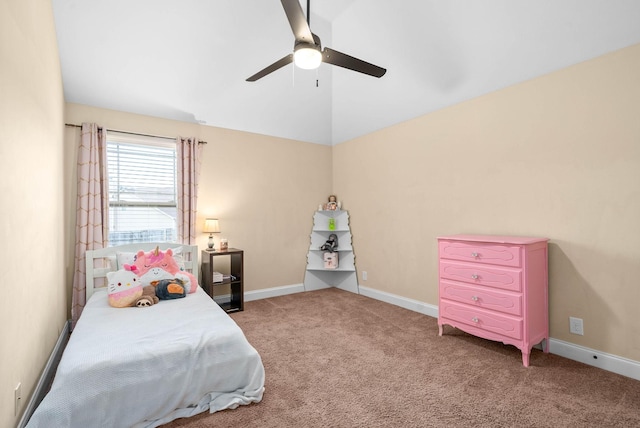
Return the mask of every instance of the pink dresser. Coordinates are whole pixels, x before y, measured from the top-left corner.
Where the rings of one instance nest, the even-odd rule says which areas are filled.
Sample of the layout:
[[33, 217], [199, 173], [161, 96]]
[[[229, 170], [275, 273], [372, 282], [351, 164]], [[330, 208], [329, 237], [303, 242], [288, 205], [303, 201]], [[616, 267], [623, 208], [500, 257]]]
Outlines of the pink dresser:
[[531, 348], [544, 340], [543, 351], [548, 353], [548, 291], [547, 238], [474, 235], [454, 235], [438, 237], [439, 259], [439, 335], [443, 335], [443, 325], [447, 324], [476, 336], [513, 345], [520, 349], [524, 366], [528, 367]]

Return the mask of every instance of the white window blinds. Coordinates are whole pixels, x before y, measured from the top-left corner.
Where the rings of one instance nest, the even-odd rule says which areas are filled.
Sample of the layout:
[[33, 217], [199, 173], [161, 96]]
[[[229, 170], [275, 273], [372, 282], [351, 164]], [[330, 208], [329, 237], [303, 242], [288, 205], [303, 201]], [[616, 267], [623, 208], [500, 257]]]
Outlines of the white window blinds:
[[109, 245], [114, 246], [128, 243], [176, 241], [177, 189], [177, 181], [176, 146], [174, 141], [160, 138], [142, 137], [127, 134], [107, 133], [107, 149], [109, 192]]

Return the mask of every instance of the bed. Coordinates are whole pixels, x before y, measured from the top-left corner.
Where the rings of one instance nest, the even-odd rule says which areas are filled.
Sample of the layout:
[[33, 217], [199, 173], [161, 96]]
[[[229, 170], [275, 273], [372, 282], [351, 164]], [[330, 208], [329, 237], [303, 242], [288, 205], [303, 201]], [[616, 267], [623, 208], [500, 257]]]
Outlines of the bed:
[[181, 255], [184, 269], [197, 275], [197, 246], [151, 243], [120, 246], [87, 252], [87, 303], [71, 335], [60, 362], [50, 390], [39, 405], [27, 424], [27, 428], [48, 427], [156, 427], [178, 418], [187, 417], [206, 411], [214, 412], [260, 401], [264, 390], [264, 368], [258, 352], [251, 346], [238, 326], [201, 288], [183, 298], [162, 301], [150, 307], [136, 307], [116, 308], [109, 305], [106, 288], [97, 286], [99, 280], [108, 272], [119, 268], [119, 259], [137, 251], [170, 248]]

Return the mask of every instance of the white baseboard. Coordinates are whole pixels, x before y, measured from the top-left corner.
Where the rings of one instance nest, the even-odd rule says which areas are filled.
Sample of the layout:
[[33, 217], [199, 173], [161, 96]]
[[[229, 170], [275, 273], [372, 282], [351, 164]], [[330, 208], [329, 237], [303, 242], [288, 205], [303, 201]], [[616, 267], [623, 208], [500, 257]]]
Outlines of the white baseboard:
[[71, 324], [71, 320], [67, 320], [63, 327], [55, 346], [40, 377], [35, 389], [31, 396], [23, 414], [17, 427], [21, 428], [25, 427], [33, 413], [48, 391], [49, 386], [54, 378], [56, 369], [70, 336]]
[[[640, 362], [609, 354], [556, 339], [550, 337], [549, 344], [549, 352], [559, 356], [638, 380], [640, 380]], [[438, 318], [438, 307], [433, 305], [363, 286], [359, 286], [359, 294], [429, 316]], [[296, 285], [285, 286], [247, 292], [245, 294], [245, 301], [250, 301], [296, 293], [306, 291], [303, 284], [294, 284]]]
[[295, 285], [282, 286], [258, 290], [244, 292], [244, 298], [245, 302], [275, 297], [302, 292], [306, 291], [303, 284], [293, 284]]
[[413, 311], [437, 318], [438, 314], [438, 307], [433, 305], [385, 292], [362, 286], [359, 286], [360, 294], [371, 298], [395, 305]]
[[569, 359], [606, 370], [615, 373], [638, 380], [640, 380], [640, 362], [639, 362], [603, 352], [577, 345], [557, 339], [550, 338], [549, 342], [549, 352]]

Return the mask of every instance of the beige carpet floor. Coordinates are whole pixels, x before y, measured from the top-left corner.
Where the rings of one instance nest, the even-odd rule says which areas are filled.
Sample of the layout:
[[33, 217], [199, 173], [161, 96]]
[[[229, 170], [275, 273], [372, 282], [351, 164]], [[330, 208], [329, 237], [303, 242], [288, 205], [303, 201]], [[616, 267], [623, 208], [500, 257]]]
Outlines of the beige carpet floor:
[[245, 303], [245, 311], [232, 315], [252, 344], [261, 353], [266, 372], [265, 392], [262, 402], [212, 414], [207, 413], [174, 421], [165, 427], [533, 427], [640, 427], [640, 382], [535, 349], [528, 368], [522, 366], [520, 351], [514, 347], [477, 338], [450, 327], [445, 327], [445, 336], [439, 337], [436, 319], [362, 296], [332, 288]]

